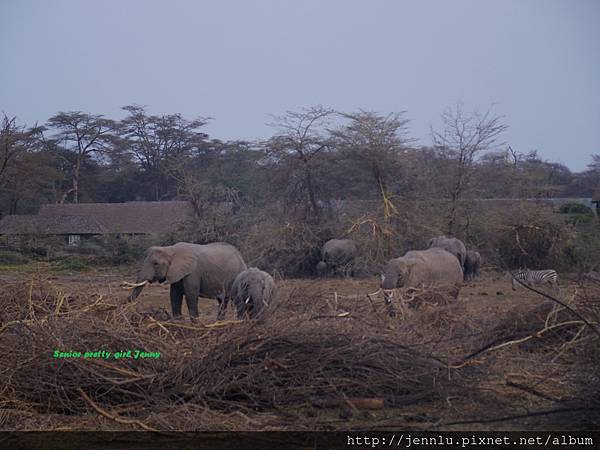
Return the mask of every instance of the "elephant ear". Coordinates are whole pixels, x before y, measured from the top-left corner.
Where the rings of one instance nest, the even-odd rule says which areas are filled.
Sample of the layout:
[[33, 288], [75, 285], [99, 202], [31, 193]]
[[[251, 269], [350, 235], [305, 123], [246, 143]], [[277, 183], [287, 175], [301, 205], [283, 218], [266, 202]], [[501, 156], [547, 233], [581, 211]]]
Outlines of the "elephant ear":
[[196, 257], [193, 249], [185, 245], [173, 245], [170, 253], [171, 257], [170, 264], [166, 276], [168, 282], [173, 283], [177, 282], [192, 272], [196, 264]]

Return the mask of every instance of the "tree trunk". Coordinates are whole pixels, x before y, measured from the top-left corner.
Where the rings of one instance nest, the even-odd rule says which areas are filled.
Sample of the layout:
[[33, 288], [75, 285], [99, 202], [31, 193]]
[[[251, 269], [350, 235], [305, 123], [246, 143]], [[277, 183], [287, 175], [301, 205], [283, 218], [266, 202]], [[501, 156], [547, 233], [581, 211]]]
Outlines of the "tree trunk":
[[305, 169], [306, 176], [306, 180], [308, 193], [310, 206], [312, 209], [315, 219], [320, 216], [320, 209], [317, 203], [312, 180], [312, 175], [309, 168], [307, 166]]
[[73, 180], [73, 196], [74, 202], [76, 205], [79, 201], [79, 182], [77, 177], [76, 176]]
[[75, 168], [73, 179], [73, 199], [75, 204], [77, 204], [79, 200], [79, 182], [81, 163], [81, 158], [82, 157], [78, 156]]

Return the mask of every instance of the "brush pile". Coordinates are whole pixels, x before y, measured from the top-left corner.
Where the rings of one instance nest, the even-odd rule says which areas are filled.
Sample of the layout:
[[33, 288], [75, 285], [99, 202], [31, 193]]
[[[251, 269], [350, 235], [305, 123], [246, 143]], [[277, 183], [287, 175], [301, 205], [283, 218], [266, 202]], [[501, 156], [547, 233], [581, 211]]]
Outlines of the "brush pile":
[[[0, 345], [4, 351], [0, 363], [0, 429], [87, 429], [214, 430], [323, 429], [369, 428], [378, 421], [415, 428], [441, 421], [424, 415], [414, 421], [423, 404], [447, 404], [449, 399], [459, 399], [470, 405], [484, 404], [490, 393], [488, 388], [479, 389], [480, 379], [499, 353], [490, 350], [514, 336], [514, 330], [500, 337], [493, 324], [467, 317], [464, 302], [440, 299], [437, 293], [401, 319], [390, 317], [383, 302], [291, 289], [258, 321], [231, 320], [209, 324], [170, 319], [162, 308], [141, 311], [138, 304], [125, 302], [125, 295], [108, 297], [88, 292], [63, 292], [41, 278], [9, 285], [0, 294]], [[573, 345], [581, 340], [591, 345], [589, 332], [564, 335], [560, 345]], [[541, 311], [532, 318], [534, 332], [544, 327], [549, 313]], [[468, 353], [485, 354], [486, 363], [471, 364]], [[588, 378], [599, 374], [586, 371]], [[418, 413], [405, 414], [407, 409]]]
[[[274, 308], [271, 314], [259, 321], [229, 321], [206, 325], [197, 322], [164, 320], [164, 311], [137, 312], [135, 303], [126, 303], [94, 294], [59, 292], [40, 279], [8, 286], [0, 295], [4, 306], [1, 317], [0, 340], [5, 355], [0, 362], [1, 403], [4, 409], [71, 416], [96, 413], [117, 423], [147, 429], [264, 429], [270, 426], [287, 427], [344, 427], [345, 421], [334, 420], [329, 424], [315, 417], [324, 407], [337, 406], [354, 410], [363, 402], [393, 407], [442, 398], [463, 388], [460, 378], [452, 375], [444, 363], [424, 349], [407, 345], [411, 328], [402, 326], [365, 302], [359, 307], [350, 302], [332, 307], [331, 302], [318, 298], [297, 299], [297, 291]], [[154, 355], [145, 358], [138, 351]], [[294, 312], [293, 305], [304, 305]]]

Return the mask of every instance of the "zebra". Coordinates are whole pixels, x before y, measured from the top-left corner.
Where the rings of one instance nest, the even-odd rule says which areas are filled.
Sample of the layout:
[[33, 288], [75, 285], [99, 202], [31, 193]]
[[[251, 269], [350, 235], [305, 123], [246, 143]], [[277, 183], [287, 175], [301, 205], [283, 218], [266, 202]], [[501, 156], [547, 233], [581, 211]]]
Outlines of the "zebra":
[[518, 271], [513, 277], [512, 280], [512, 290], [516, 292], [516, 286], [519, 284], [517, 280], [518, 280], [528, 285], [533, 284], [538, 284], [547, 283], [554, 287], [555, 289], [558, 288], [558, 276], [556, 270], [551, 269], [541, 270], [530, 270], [526, 269]]

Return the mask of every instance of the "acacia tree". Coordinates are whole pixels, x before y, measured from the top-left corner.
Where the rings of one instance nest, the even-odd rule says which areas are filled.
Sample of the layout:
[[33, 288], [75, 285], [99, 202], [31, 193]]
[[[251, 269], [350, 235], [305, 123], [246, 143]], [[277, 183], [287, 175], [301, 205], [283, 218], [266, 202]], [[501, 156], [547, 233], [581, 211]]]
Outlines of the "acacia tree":
[[153, 187], [153, 196], [156, 201], [161, 200], [168, 192], [169, 164], [183, 155], [191, 155], [194, 150], [204, 145], [208, 135], [198, 130], [207, 123], [209, 119], [201, 118], [186, 120], [179, 114], [173, 114], [160, 116], [148, 115], [144, 106], [131, 105], [121, 108], [128, 112], [128, 116], [120, 123], [120, 133], [123, 140], [121, 144], [126, 151], [130, 152], [150, 179]]
[[408, 126], [409, 120], [403, 118], [404, 112], [388, 114], [384, 116], [374, 112], [361, 110], [351, 114], [341, 114], [345, 118], [351, 120], [348, 124], [331, 131], [335, 145], [341, 156], [355, 162], [357, 170], [366, 170], [370, 177], [374, 188], [381, 200], [388, 217], [390, 204], [390, 181], [398, 173], [394, 170], [398, 167], [400, 160], [400, 155], [411, 141], [408, 137]]
[[447, 229], [448, 233], [453, 234], [457, 231], [456, 227], [460, 202], [470, 185], [477, 157], [485, 151], [496, 149], [502, 144], [497, 139], [508, 127], [501, 122], [502, 118], [492, 114], [491, 109], [482, 114], [475, 112], [471, 114], [465, 114], [462, 109], [462, 105], [458, 104], [454, 109], [448, 108], [442, 114], [443, 129], [439, 131], [431, 129], [432, 139], [435, 147], [443, 155], [452, 161], [453, 171], [451, 175], [450, 198], [450, 207], [448, 215]]
[[28, 130], [25, 126], [20, 126], [16, 124], [16, 117], [10, 118], [4, 113], [0, 129], [0, 186], [2, 185], [7, 171], [16, 161], [18, 156], [30, 150], [35, 143], [35, 137], [39, 130], [36, 126]]
[[287, 111], [283, 116], [274, 116], [274, 121], [268, 124], [277, 129], [276, 134], [265, 143], [267, 153], [271, 159], [287, 168], [285, 176], [286, 196], [289, 201], [298, 198], [307, 206], [308, 216], [317, 220], [321, 213], [318, 198], [319, 181], [317, 175], [318, 164], [324, 161], [319, 157], [328, 149], [329, 141], [326, 130], [334, 113], [334, 110], [319, 105], [303, 109], [299, 111]]
[[36, 126], [30, 128], [16, 124], [16, 118], [3, 115], [0, 131], [0, 213], [16, 214], [21, 209], [25, 210], [48, 198], [49, 189], [54, 179], [61, 176], [51, 169], [49, 155], [36, 151], [40, 129]]
[[60, 112], [49, 119], [46, 125], [47, 129], [55, 131], [49, 138], [44, 140], [47, 147], [55, 151], [60, 148], [67, 150], [71, 157], [66, 157], [59, 153], [56, 154], [65, 160], [65, 163], [72, 167], [72, 187], [63, 194], [59, 202], [64, 204], [69, 194], [73, 194], [73, 202], [78, 204], [80, 196], [80, 182], [81, 168], [85, 158], [100, 158], [106, 152], [110, 150], [114, 137], [113, 133], [116, 129], [116, 124], [113, 120], [107, 119], [100, 115], [94, 115], [78, 111]]
[[55, 157], [48, 152], [40, 151], [28, 151], [18, 155], [5, 172], [4, 184], [0, 190], [0, 213], [16, 214], [31, 213], [36, 211], [39, 205], [54, 201], [53, 190], [56, 180], [61, 179], [62, 174], [56, 170], [53, 164]]

